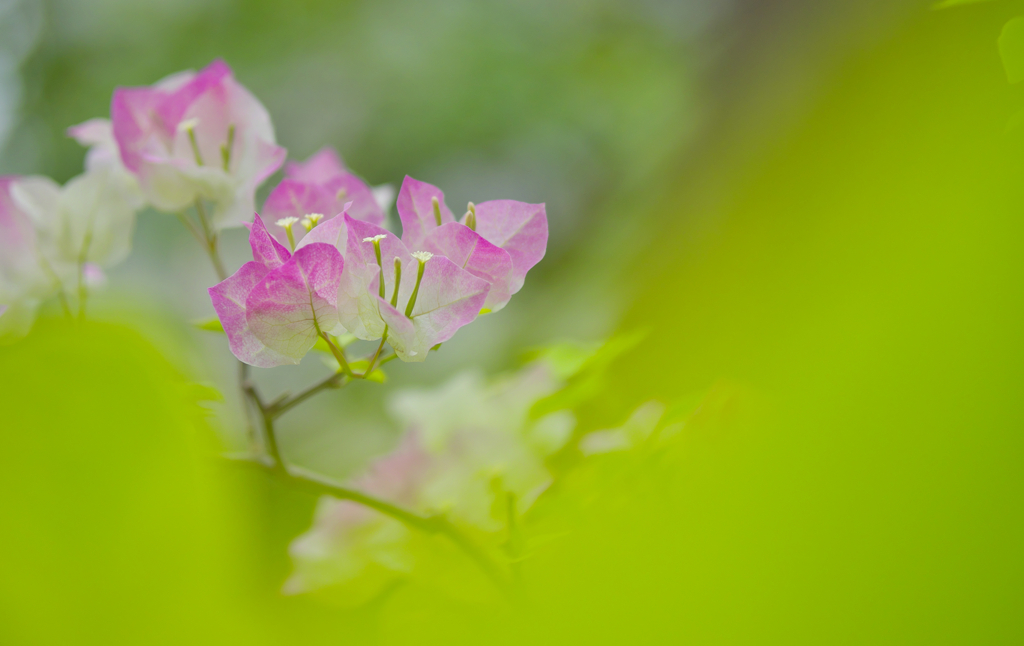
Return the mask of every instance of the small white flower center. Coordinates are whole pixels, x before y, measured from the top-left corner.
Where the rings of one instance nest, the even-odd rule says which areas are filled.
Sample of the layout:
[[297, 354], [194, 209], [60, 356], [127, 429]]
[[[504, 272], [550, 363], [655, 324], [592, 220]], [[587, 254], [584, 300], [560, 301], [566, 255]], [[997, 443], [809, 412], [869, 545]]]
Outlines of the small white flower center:
[[277, 220], [275, 224], [283, 228], [288, 229], [293, 225], [299, 221], [299, 219], [295, 217], [288, 217]]
[[433, 253], [422, 251], [418, 251], [411, 254], [413, 258], [419, 261], [424, 263], [428, 261], [433, 257]]
[[385, 234], [379, 234], [372, 237], [363, 238], [363, 242], [367, 242], [372, 243], [377, 242], [386, 238], [388, 236]]
[[195, 128], [199, 123], [199, 118], [192, 118], [190, 119], [184, 120], [179, 123], [176, 128], [178, 132], [187, 132], [195, 129]]

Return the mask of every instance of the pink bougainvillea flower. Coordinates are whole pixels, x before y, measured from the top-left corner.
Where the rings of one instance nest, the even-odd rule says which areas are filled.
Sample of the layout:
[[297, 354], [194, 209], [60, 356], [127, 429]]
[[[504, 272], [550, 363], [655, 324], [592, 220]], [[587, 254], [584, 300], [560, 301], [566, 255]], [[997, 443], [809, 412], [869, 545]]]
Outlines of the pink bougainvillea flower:
[[501, 309], [523, 286], [527, 272], [543, 258], [546, 250], [548, 231], [545, 205], [524, 203], [511, 200], [494, 200], [475, 205], [470, 203], [464, 216], [458, 222], [444, 201], [444, 193], [436, 187], [406, 176], [398, 196], [397, 208], [403, 229], [402, 241], [410, 248], [422, 249], [447, 256], [460, 266], [491, 285], [491, 292], [484, 307], [492, 312]]
[[[383, 225], [387, 208], [391, 199], [388, 195], [389, 187], [371, 188], [359, 178], [346, 169], [335, 151], [325, 147], [305, 162], [290, 162], [286, 167], [285, 178], [268, 196], [262, 215], [271, 222], [286, 221], [291, 218], [304, 223], [302, 227], [282, 223], [281, 228], [292, 226], [291, 239], [298, 240], [315, 223], [303, 221], [311, 214], [319, 214], [323, 220], [332, 218], [341, 212], [345, 204], [349, 202], [348, 212], [351, 217], [378, 225]], [[274, 234], [284, 242], [286, 234], [283, 230]]]
[[209, 290], [214, 307], [227, 334], [232, 352], [241, 361], [259, 367], [270, 367], [298, 363], [314, 344], [319, 335], [338, 329], [337, 297], [344, 264], [342, 256], [334, 246], [313, 241], [302, 241], [293, 254], [268, 233], [258, 215], [250, 228], [250, 239], [254, 260], [245, 264], [233, 275]]
[[491, 285], [445, 257], [420, 250], [411, 252], [398, 237], [373, 224], [353, 219], [345, 214], [346, 233], [342, 234], [340, 224], [325, 229], [324, 234], [335, 231], [335, 245], [345, 244], [347, 269], [339, 286], [338, 305], [341, 324], [357, 337], [370, 340], [380, 338], [386, 333], [388, 342], [403, 361], [424, 361], [431, 347], [451, 338], [457, 330], [475, 319], [486, 299]]
[[112, 123], [109, 119], [96, 118], [68, 128], [67, 134], [89, 150], [86, 156], [85, 165], [87, 173], [105, 173], [130, 206], [137, 211], [145, 205], [145, 199], [136, 177], [122, 163], [118, 146], [114, 136]]
[[111, 109], [113, 132], [124, 166], [137, 177], [147, 200], [159, 210], [178, 211], [191, 205], [198, 199], [214, 203], [213, 224], [217, 229], [239, 225], [249, 220], [254, 209], [255, 189], [284, 162], [285, 150], [276, 145], [274, 131], [269, 115], [261, 103], [233, 78], [231, 68], [218, 59], [199, 72], [186, 71], [171, 76], [150, 87], [117, 88], [114, 93]]

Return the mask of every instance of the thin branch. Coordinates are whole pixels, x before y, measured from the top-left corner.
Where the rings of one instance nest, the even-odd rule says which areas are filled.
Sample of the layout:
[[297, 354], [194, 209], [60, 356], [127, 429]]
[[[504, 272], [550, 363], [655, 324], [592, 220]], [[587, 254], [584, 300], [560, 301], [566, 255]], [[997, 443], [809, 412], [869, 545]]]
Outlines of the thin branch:
[[208, 249], [208, 243], [202, 234], [196, 229], [194, 225], [183, 212], [176, 212], [175, 214], [185, 227], [204, 248]]
[[[288, 466], [282, 457], [275, 433], [274, 419], [286, 411], [324, 389], [337, 386], [340, 378], [364, 378], [369, 375], [383, 347], [383, 341], [368, 365], [367, 371], [357, 377], [352, 372], [342, 350], [338, 349], [327, 334], [321, 334], [344, 371], [333, 375], [293, 397], [268, 405], [264, 404], [248, 374], [247, 366], [243, 363], [239, 372], [240, 386], [245, 398], [251, 401], [262, 421], [261, 438], [266, 456], [265, 460], [245, 460], [241, 462], [261, 467], [292, 486], [314, 493], [352, 501], [391, 517], [425, 533], [444, 535], [473, 561], [506, 597], [513, 598], [507, 578], [498, 564], [481, 548], [442, 515], [425, 516], [405, 509], [335, 482], [319, 474], [299, 468]], [[227, 277], [219, 257], [216, 234], [211, 232], [201, 201], [196, 200], [196, 209], [206, 232], [206, 246], [210, 259], [222, 281]], [[380, 366], [397, 356], [393, 354], [380, 360]], [[190, 230], [194, 230], [182, 214], [181, 219]]]
[[194, 206], [203, 229], [206, 247], [212, 263], [221, 282], [227, 278], [227, 274], [219, 254], [218, 243], [218, 235], [212, 223], [207, 215], [205, 207], [201, 199], [197, 198], [195, 201]]
[[264, 468], [289, 485], [315, 494], [329, 495], [338, 499], [355, 502], [398, 520], [411, 527], [427, 533], [444, 535], [472, 559], [502, 593], [511, 598], [511, 590], [506, 576], [490, 556], [463, 533], [443, 515], [422, 515], [345, 486], [317, 473], [300, 468], [286, 465], [281, 455], [274, 428], [274, 419], [270, 410], [264, 405], [252, 383], [247, 381], [243, 386], [244, 393], [250, 397], [263, 418], [264, 445], [266, 452], [266, 460], [248, 460], [247, 463]]
[[383, 337], [382, 335], [381, 341], [375, 353], [368, 362], [368, 365], [363, 374], [364, 379], [368, 377], [374, 371], [374, 365], [380, 354], [384, 346], [387, 336], [387, 330], [386, 328]]
[[334, 373], [323, 380], [301, 392], [293, 396], [269, 404], [266, 408], [266, 412], [275, 419], [295, 406], [323, 390], [331, 388], [337, 388], [346, 384], [341, 382], [347, 376], [342, 373]]
[[330, 338], [329, 334], [321, 332], [320, 336], [324, 339], [333, 355], [338, 362], [341, 368], [346, 375], [353, 379], [357, 377], [352, 371], [345, 356], [344, 351], [338, 348], [337, 347]]

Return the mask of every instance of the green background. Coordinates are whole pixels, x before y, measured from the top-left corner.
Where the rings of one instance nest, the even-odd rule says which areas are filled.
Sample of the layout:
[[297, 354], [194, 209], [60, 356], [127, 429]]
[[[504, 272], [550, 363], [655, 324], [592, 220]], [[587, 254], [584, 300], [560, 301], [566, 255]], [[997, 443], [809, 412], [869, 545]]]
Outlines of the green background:
[[[180, 321], [209, 314], [200, 294], [210, 279], [172, 221], [141, 215], [134, 259], [116, 272], [96, 311], [107, 322], [76, 332], [45, 321], [28, 340], [0, 351], [3, 422], [0, 641], [19, 643], [181, 642], [388, 643], [1017, 643], [1024, 637], [1021, 619], [1022, 226], [1021, 87], [1008, 81], [997, 45], [1005, 23], [1024, 12], [1020, 2], [985, 2], [935, 11], [923, 3], [735, 3], [691, 18], [616, 3], [222, 4], [129, 8], [128, 4], [46, 4], [38, 42], [21, 64], [25, 100], [2, 160], [4, 170], [48, 172], [63, 180], [77, 172], [82, 152], [59, 136], [65, 126], [104, 113], [112, 85], [142, 83], [222, 55], [271, 110], [284, 146], [300, 158], [327, 141], [372, 182], [398, 181], [405, 172], [451, 187], [454, 204], [479, 194], [549, 202], [551, 250], [507, 311], [464, 331], [427, 364], [397, 367], [392, 384], [431, 383], [464, 366], [509, 367], [524, 347], [564, 337], [592, 340], [617, 329], [649, 332], [577, 411], [583, 428], [612, 427], [646, 399], [674, 400], [712, 389], [677, 441], [660, 452], [580, 467], [548, 509], [548, 521], [569, 530], [522, 565], [531, 603], [520, 608], [457, 602], [409, 585], [381, 606], [352, 611], [276, 595], [288, 566], [284, 546], [309, 523], [313, 499], [215, 466], [215, 431], [232, 443], [232, 398], [205, 419], [187, 382], [230, 383], [230, 365], [222, 339], [192, 334]], [[327, 396], [283, 428], [284, 449], [294, 461], [341, 475], [391, 441], [376, 383]], [[259, 377], [266, 389], [291, 387], [324, 372], [309, 360], [295, 370]], [[244, 239], [235, 237], [229, 259], [244, 260]]]

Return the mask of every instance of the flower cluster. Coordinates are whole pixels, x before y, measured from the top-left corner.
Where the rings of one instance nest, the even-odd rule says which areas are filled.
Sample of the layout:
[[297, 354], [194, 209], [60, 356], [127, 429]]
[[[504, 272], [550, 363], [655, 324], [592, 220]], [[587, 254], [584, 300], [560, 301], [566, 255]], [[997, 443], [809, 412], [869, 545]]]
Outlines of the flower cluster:
[[[438, 188], [406, 177], [398, 195], [397, 208], [403, 231], [401, 238], [384, 229], [392, 196], [390, 186], [372, 188], [347, 169], [334, 151], [326, 147], [305, 162], [287, 164], [284, 179], [271, 192], [262, 211], [273, 224], [271, 235], [258, 215], [253, 224], [256, 188], [284, 163], [287, 151], [277, 145], [270, 116], [260, 102], [234, 79], [231, 69], [219, 59], [199, 72], [183, 71], [147, 87], [117, 88], [113, 94], [110, 119], [95, 119], [70, 129], [68, 133], [89, 148], [85, 173], [62, 187], [43, 177], [2, 178], [0, 191], [0, 333], [24, 334], [42, 301], [58, 293], [67, 312], [74, 298], [83, 310], [86, 290], [100, 268], [122, 261], [129, 251], [135, 213], [146, 205], [178, 215], [206, 247], [223, 278], [217, 247], [217, 234], [224, 227], [250, 225], [254, 259], [209, 291], [235, 355], [245, 363], [267, 367], [298, 362], [320, 337], [346, 331], [361, 339], [387, 341], [403, 361], [423, 361], [430, 350], [482, 313], [501, 309], [522, 286], [527, 272], [543, 257], [548, 239], [545, 207], [502, 199], [469, 206], [464, 216], [457, 221]], [[184, 214], [186, 208], [195, 210], [196, 225]]]
[[69, 134], [90, 148], [86, 161], [86, 172], [61, 186], [49, 178], [40, 176], [10, 176], [0, 178], [0, 338], [23, 335], [30, 328], [40, 304], [58, 294], [69, 313], [72, 299], [79, 301], [79, 308], [84, 307], [85, 290], [103, 282], [102, 267], [110, 267], [122, 261], [129, 253], [136, 212], [144, 205], [137, 180], [120, 164], [108, 123], [97, 119], [69, 129]]
[[255, 209], [255, 189], [280, 167], [287, 152], [276, 144], [274, 130], [269, 114], [260, 102], [234, 79], [231, 69], [219, 59], [197, 73], [190, 71], [175, 74], [149, 87], [118, 88], [114, 93], [111, 106], [113, 132], [124, 166], [137, 177], [148, 202], [161, 211], [176, 212], [195, 204], [197, 200], [208, 200], [214, 204], [209, 223], [217, 229], [248, 222]]
[[200, 72], [180, 72], [150, 87], [118, 88], [113, 95], [110, 119], [94, 119], [69, 129], [68, 134], [89, 148], [83, 174], [60, 186], [46, 177], [7, 177], [0, 179], [0, 337], [25, 334], [43, 301], [57, 295], [69, 316], [74, 302], [82, 312], [88, 287], [102, 281], [101, 267], [109, 267], [123, 260], [129, 252], [136, 213], [146, 205], [174, 213], [191, 206], [198, 210], [207, 239], [212, 240], [220, 228], [240, 225], [252, 217], [256, 187], [283, 164], [286, 150], [276, 145], [272, 124], [264, 107], [234, 79], [229, 66], [217, 60]]
[[[459, 328], [473, 321], [480, 313], [501, 309], [522, 286], [527, 272], [543, 257], [548, 239], [545, 207], [503, 199], [469, 206], [461, 221], [456, 221], [438, 188], [406, 176], [396, 200], [403, 231], [401, 239], [372, 221], [381, 214], [367, 186], [324, 161], [333, 159], [323, 154], [289, 172], [307, 180], [285, 179], [287, 192], [312, 203], [334, 197], [321, 188], [345, 181], [354, 188], [352, 198], [326, 220], [320, 213], [305, 216], [307, 232], [297, 243], [293, 231], [297, 216], [278, 221], [286, 231], [291, 251], [266, 233], [262, 220], [257, 216], [251, 239], [254, 261], [209, 291], [236, 358], [261, 367], [295, 363], [325, 334], [346, 331], [363, 340], [386, 339], [403, 361], [424, 361], [430, 348], [451, 338]], [[293, 251], [309, 259], [293, 280], [282, 282], [275, 264]], [[315, 274], [322, 282], [315, 290], [308, 278]], [[329, 246], [337, 253], [304, 251]], [[269, 273], [258, 280], [260, 262]], [[323, 292], [330, 286], [337, 287], [334, 295]]]
[[[464, 374], [435, 389], [399, 392], [391, 399], [391, 412], [406, 430], [396, 449], [375, 461], [350, 483], [353, 487], [377, 497], [426, 514], [444, 513], [456, 522], [475, 531], [492, 533], [507, 527], [506, 500], [513, 497], [518, 514], [527, 511], [552, 480], [544, 459], [560, 449], [571, 436], [576, 421], [569, 411], [554, 412], [534, 420], [529, 414], [531, 404], [561, 388], [562, 382], [546, 362], [535, 362], [516, 374], [490, 384], [477, 373]], [[313, 527], [291, 545], [295, 569], [284, 589], [294, 594], [368, 579], [379, 585], [387, 575], [408, 574], [416, 563], [415, 551], [410, 544], [413, 535], [400, 522], [352, 502], [323, 497], [319, 505]]]

